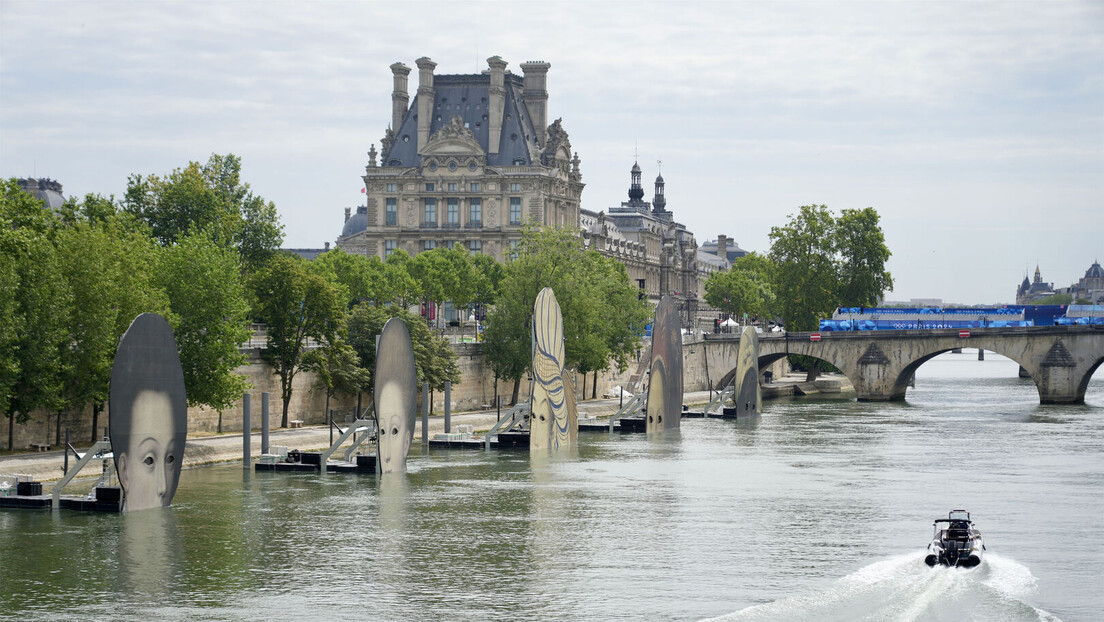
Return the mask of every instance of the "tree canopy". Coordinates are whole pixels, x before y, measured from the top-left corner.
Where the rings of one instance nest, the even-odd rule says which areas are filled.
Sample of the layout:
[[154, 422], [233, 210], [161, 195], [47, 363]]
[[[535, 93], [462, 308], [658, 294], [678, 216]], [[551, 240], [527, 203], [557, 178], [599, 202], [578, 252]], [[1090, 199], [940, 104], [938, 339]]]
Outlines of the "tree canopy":
[[774, 289], [775, 265], [764, 256], [751, 252], [744, 256], [736, 259], [729, 270], [713, 272], [705, 282], [705, 299], [708, 304], [734, 316], [745, 314], [772, 315], [776, 304]]
[[205, 164], [192, 162], [163, 176], [131, 174], [123, 205], [125, 210], [149, 225], [154, 237], [163, 245], [169, 245], [194, 230], [208, 230], [214, 239], [237, 249], [244, 266], [251, 269], [258, 266], [278, 249], [283, 239], [283, 230], [275, 205], [254, 194], [249, 185], [240, 180], [241, 160], [238, 156], [212, 154]]
[[772, 227], [770, 234], [771, 246], [769, 257], [775, 267], [775, 291], [779, 310], [787, 327], [793, 330], [815, 330], [819, 325], [819, 319], [830, 316], [834, 309], [840, 306], [874, 306], [893, 284], [891, 275], [884, 267], [891, 253], [885, 244], [877, 213], [872, 207], [861, 210], [845, 210], [837, 220], [825, 205], [808, 205], [800, 208], [783, 227]]

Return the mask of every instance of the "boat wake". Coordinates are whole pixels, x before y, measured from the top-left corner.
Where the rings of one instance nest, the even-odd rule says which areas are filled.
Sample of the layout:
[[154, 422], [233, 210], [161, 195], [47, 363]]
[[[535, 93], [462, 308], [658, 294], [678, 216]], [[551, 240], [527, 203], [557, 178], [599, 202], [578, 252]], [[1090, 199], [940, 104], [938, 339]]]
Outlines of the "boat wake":
[[924, 553], [919, 553], [882, 560], [865, 567], [837, 581], [827, 590], [754, 606], [714, 619], [726, 622], [813, 620], [817, 622], [846, 621], [935, 621], [944, 620], [1060, 622], [1058, 618], [1023, 601], [1036, 590], [1036, 580], [1028, 568], [1012, 560], [989, 553], [977, 568], [968, 569], [940, 567], [930, 568], [924, 563]]

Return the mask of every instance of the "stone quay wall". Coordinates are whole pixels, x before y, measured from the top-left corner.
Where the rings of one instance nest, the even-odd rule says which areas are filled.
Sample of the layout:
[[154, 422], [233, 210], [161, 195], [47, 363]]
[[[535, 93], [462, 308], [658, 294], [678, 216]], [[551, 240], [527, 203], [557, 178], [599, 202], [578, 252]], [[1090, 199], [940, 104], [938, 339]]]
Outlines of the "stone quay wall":
[[[457, 354], [462, 380], [451, 387], [452, 412], [488, 409], [494, 406], [495, 380], [491, 368], [486, 362], [481, 343], [452, 345]], [[274, 430], [280, 426], [282, 415], [279, 378], [260, 357], [260, 349], [248, 349], [247, 363], [236, 370], [251, 382], [251, 430], [258, 431], [261, 425], [262, 393], [269, 392], [271, 425]], [[317, 386], [317, 379], [312, 372], [300, 372], [295, 376], [288, 414], [289, 421], [302, 421], [304, 425], [325, 424], [326, 392]], [[705, 344], [700, 336], [684, 336], [683, 351], [684, 391], [706, 391], [710, 382], [714, 384], [729, 370], [710, 369], [705, 352]], [[55, 413], [37, 412], [32, 421], [14, 426], [14, 447], [18, 450], [28, 449], [34, 444], [56, 445], [58, 417]], [[613, 395], [615, 387], [627, 387], [651, 349], [646, 339], [636, 357], [623, 373], [611, 368], [598, 373], [597, 396]], [[60, 423], [62, 441], [68, 426], [71, 442], [77, 447], [87, 446], [91, 438], [91, 406], [81, 413], [62, 413]], [[189, 436], [200, 436], [218, 433], [219, 411], [200, 407], [189, 407]], [[357, 409], [357, 396], [337, 394], [331, 397], [329, 407], [335, 421], [340, 424], [351, 421]], [[240, 399], [236, 404], [222, 411], [222, 433], [242, 432], [242, 404]], [[591, 395], [594, 374], [584, 376], [575, 373], [576, 395], [581, 401]], [[504, 411], [508, 408], [512, 382], [499, 380], [498, 389]], [[434, 413], [439, 414], [444, 412], [444, 392], [435, 391], [432, 395]], [[523, 401], [528, 391], [528, 380], [523, 377], [519, 389], [519, 400]], [[101, 431], [107, 426], [108, 414], [106, 410], [100, 414], [98, 426]], [[775, 377], [784, 376], [784, 360], [775, 364]], [[370, 397], [365, 393], [361, 398], [362, 407], [367, 408]]]

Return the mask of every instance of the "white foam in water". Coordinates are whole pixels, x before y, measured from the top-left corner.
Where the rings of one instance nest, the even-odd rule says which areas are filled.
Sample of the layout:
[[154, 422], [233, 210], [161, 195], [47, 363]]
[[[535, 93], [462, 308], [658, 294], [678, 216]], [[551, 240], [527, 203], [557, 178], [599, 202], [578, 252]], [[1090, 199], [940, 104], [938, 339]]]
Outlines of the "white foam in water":
[[1010, 559], [988, 554], [982, 564], [975, 569], [929, 568], [923, 563], [924, 552], [878, 561], [836, 581], [829, 589], [754, 606], [714, 619], [726, 622], [770, 621], [775, 622], [813, 620], [817, 622], [886, 621], [901, 622], [950, 620], [1060, 622], [1055, 616], [1030, 605], [1023, 600], [1035, 592], [1036, 580], [1028, 568]]

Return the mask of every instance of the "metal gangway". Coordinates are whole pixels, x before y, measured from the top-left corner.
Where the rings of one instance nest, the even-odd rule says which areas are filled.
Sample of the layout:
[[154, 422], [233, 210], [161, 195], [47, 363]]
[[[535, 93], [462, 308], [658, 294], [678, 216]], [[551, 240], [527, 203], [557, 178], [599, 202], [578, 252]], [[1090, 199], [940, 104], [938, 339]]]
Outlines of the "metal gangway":
[[735, 393], [734, 383], [728, 385], [721, 391], [717, 392], [715, 396], [712, 398], [703, 411], [704, 417], [709, 417], [713, 410], [722, 408], [725, 402], [733, 398]]
[[331, 455], [336, 452], [345, 441], [351, 437], [353, 441], [344, 454], [344, 462], [351, 462], [353, 453], [366, 441], [374, 437], [377, 427], [376, 421], [372, 419], [356, 419], [344, 431], [331, 420], [330, 424], [340, 433], [328, 449], [322, 452], [320, 460], [320, 468], [322, 472], [326, 473], [326, 466]]
[[82, 454], [75, 449], [70, 443], [66, 442], [66, 457], [71, 450], [79, 459], [73, 467], [69, 469], [54, 487], [52, 493], [54, 509], [60, 508], [60, 498], [64, 489], [79, 473], [82, 469], [94, 460], [99, 460], [103, 463], [101, 475], [98, 481], [94, 484], [93, 489], [106, 483], [115, 477], [115, 467], [110, 439], [104, 438], [94, 444]]
[[646, 406], [646, 392], [642, 392], [633, 395], [616, 413], [609, 418], [609, 431], [613, 433], [615, 424], [622, 418], [631, 417], [642, 416], [642, 413]]
[[513, 406], [506, 416], [498, 421], [485, 435], [485, 448], [490, 449], [493, 436], [500, 431], [510, 429], [527, 419], [530, 411], [530, 404], [527, 402], [522, 402]]

